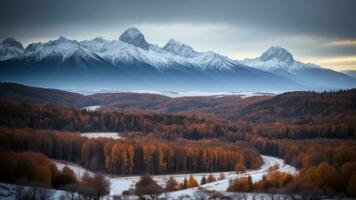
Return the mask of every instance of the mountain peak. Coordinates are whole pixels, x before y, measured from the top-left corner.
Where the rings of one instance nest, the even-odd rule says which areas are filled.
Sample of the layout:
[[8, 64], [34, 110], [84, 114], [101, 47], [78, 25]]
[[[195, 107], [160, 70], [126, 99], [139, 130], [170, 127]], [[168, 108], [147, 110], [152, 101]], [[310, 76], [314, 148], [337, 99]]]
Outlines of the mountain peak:
[[75, 40], [71, 40], [63, 36], [61, 36], [56, 40], [54, 41], [64, 42], [68, 42], [73, 41]]
[[194, 57], [198, 55], [198, 51], [197, 53], [193, 48], [178, 41], [173, 39], [170, 39], [163, 48], [164, 50], [172, 53], [178, 55], [185, 57]]
[[8, 38], [4, 40], [3, 40], [2, 44], [9, 47], [16, 47], [20, 49], [23, 49], [23, 45], [18, 41], [11, 37]]
[[261, 55], [260, 60], [263, 61], [267, 61], [275, 58], [276, 59], [280, 61], [288, 63], [292, 63], [294, 62], [293, 55], [284, 48], [276, 46], [272, 47], [271, 47]]
[[145, 39], [144, 35], [136, 28], [134, 27], [126, 29], [121, 35], [120, 34], [119, 40], [126, 43], [131, 44], [137, 47], [147, 50], [149, 49], [149, 45]]
[[103, 38], [101, 37], [97, 37], [92, 40], [94, 41], [101, 42], [105, 42], [107, 41]]
[[179, 45], [179, 46], [184, 44], [174, 39], [170, 39], [165, 46], [170, 45], [168, 44], [173, 45]]
[[52, 46], [63, 45], [78, 45], [78, 42], [75, 40], [71, 40], [65, 37], [61, 36], [58, 39], [49, 41], [47, 44], [45, 43], [47, 45], [48, 43], [48, 45]]

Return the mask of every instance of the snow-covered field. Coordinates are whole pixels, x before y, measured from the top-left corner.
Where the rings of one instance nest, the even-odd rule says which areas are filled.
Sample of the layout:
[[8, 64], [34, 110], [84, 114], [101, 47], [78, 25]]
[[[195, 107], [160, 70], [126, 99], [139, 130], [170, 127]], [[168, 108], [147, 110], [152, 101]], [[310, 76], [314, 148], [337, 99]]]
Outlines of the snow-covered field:
[[[89, 95], [101, 93], [136, 93], [143, 94], [141, 93], [151, 94], [156, 94], [166, 96], [173, 98], [177, 97], [181, 97], [204, 96], [214, 96], [219, 97], [235, 95], [240, 96], [243, 98], [254, 96], [267, 96], [280, 94], [287, 91], [248, 91], [244, 90], [238, 91], [239, 90], [233, 91], [192, 91], [187, 90], [185, 91], [178, 91], [156, 90], [124, 90], [105, 88], [89, 88], [85, 89], [79, 88], [60, 88], [60, 89], [85, 95]], [[92, 111], [100, 109], [100, 105], [95, 105], [91, 106], [83, 107], [84, 109]]]
[[275, 91], [271, 92], [271, 91], [267, 92], [261, 91], [262, 92], [250, 91], [175, 91], [177, 92], [169, 91], [158, 91], [138, 90], [129, 91], [129, 92], [136, 93], [142, 93], [157, 94], [170, 97], [173, 98], [178, 97], [182, 97], [203, 96], [213, 96], [219, 98], [217, 97], [232, 96], [240, 96], [243, 98], [245, 98], [253, 96], [269, 96], [279, 94], [284, 92], [279, 91]]
[[[249, 170], [244, 173], [239, 174], [235, 172], [223, 172], [225, 179], [210, 183], [198, 186], [207, 190], [225, 192], [229, 185], [229, 181], [237, 178], [247, 176], [251, 176], [253, 181], [257, 181], [261, 180], [263, 175], [267, 174], [268, 168], [277, 164], [280, 166], [280, 171], [296, 174], [297, 170], [293, 167], [284, 163], [285, 162], [281, 159], [269, 156], [262, 156], [264, 161], [264, 165], [260, 169], [254, 170]], [[133, 188], [140, 177], [138, 176], [112, 177], [108, 176], [106, 177], [111, 181], [110, 195], [121, 195], [123, 191]], [[174, 176], [179, 183], [183, 181], [185, 177], [189, 177], [190, 174], [175, 174], [171, 175], [154, 175], [153, 178], [157, 183], [163, 187], [165, 186], [165, 183], [169, 176]], [[180, 196], [188, 195], [192, 196], [193, 193], [198, 190], [198, 187], [194, 188], [168, 193], [166, 194], [172, 199], [178, 198]], [[87, 170], [75, 164], [67, 163], [68, 167], [72, 169], [78, 177], [81, 177], [86, 170]], [[193, 173], [193, 177], [200, 183], [202, 177], [205, 176], [207, 177], [210, 173]], [[62, 169], [64, 166], [63, 162], [53, 161], [59, 169]], [[218, 179], [221, 172], [215, 172], [211, 174], [217, 179]]]
[[120, 133], [114, 132], [85, 132], [81, 133], [82, 138], [83, 137], [92, 138], [106, 138], [119, 139], [123, 138], [118, 134]]
[[38, 188], [34, 187], [22, 186], [10, 184], [0, 183], [0, 199], [3, 200], [16, 200], [16, 193], [20, 190], [22, 194], [24, 193], [33, 191], [36, 188], [37, 193], [35, 199], [57, 200], [60, 199], [68, 199], [67, 196], [68, 198], [66, 191], [60, 190], [51, 189], [43, 188]]

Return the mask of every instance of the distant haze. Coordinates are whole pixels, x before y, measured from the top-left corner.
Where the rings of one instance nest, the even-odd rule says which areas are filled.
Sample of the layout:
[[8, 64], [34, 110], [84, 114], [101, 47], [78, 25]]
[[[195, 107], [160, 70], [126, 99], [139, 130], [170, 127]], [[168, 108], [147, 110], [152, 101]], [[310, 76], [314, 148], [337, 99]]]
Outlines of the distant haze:
[[67, 0], [56, 1], [40, 0], [25, 1], [21, 0], [0, 1], [0, 40], [11, 36], [19, 40], [26, 45], [32, 42], [45, 41], [63, 36], [80, 40], [93, 38], [99, 36], [109, 39], [117, 39], [124, 29], [134, 26], [139, 28], [145, 35], [146, 39], [151, 43], [163, 46], [171, 37], [195, 47], [199, 51], [205, 51], [212, 50], [236, 59], [240, 59], [248, 57], [256, 57], [271, 46], [281, 46], [293, 53], [297, 59], [315, 63], [319, 65], [337, 70], [356, 69], [356, 1], [352, 0], [302, 0], [296, 1], [272, 0], [267, 2], [254, 0], [232, 0], [218, 1], [208, 0], [174, 1], [167, 0], [145, 1], [126, 0], [121, 1], [111, 0], [107, 1], [85, 0], [79, 0], [75, 1]]

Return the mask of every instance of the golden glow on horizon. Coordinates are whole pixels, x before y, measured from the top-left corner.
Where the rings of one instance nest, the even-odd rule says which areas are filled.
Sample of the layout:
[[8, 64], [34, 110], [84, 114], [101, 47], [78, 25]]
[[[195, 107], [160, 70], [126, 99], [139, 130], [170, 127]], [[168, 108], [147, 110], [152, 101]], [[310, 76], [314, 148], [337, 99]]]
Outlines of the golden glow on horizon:
[[337, 57], [325, 57], [315, 58], [305, 59], [302, 61], [312, 63], [323, 67], [339, 71], [344, 70], [356, 70], [356, 56], [341, 56]]
[[350, 46], [356, 46], [356, 40], [341, 40], [337, 41], [334, 41], [327, 44], [327, 46], [341, 47]]

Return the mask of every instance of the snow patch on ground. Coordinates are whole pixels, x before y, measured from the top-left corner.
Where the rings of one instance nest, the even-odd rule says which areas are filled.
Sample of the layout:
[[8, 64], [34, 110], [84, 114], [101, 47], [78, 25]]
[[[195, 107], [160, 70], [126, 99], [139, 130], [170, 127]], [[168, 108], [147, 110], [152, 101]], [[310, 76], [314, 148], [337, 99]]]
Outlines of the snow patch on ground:
[[88, 106], [81, 108], [88, 111], [96, 111], [100, 109], [102, 107], [99, 105], [94, 105], [92, 106]]
[[86, 132], [79, 134], [83, 137], [92, 138], [105, 138], [120, 139], [122, 138], [119, 133], [115, 132]]
[[75, 174], [79, 180], [85, 173], [87, 173], [91, 176], [94, 176], [95, 173], [92, 172], [76, 164], [63, 161], [52, 160], [52, 161], [56, 166], [58, 170], [62, 170], [65, 166], [69, 167]]

